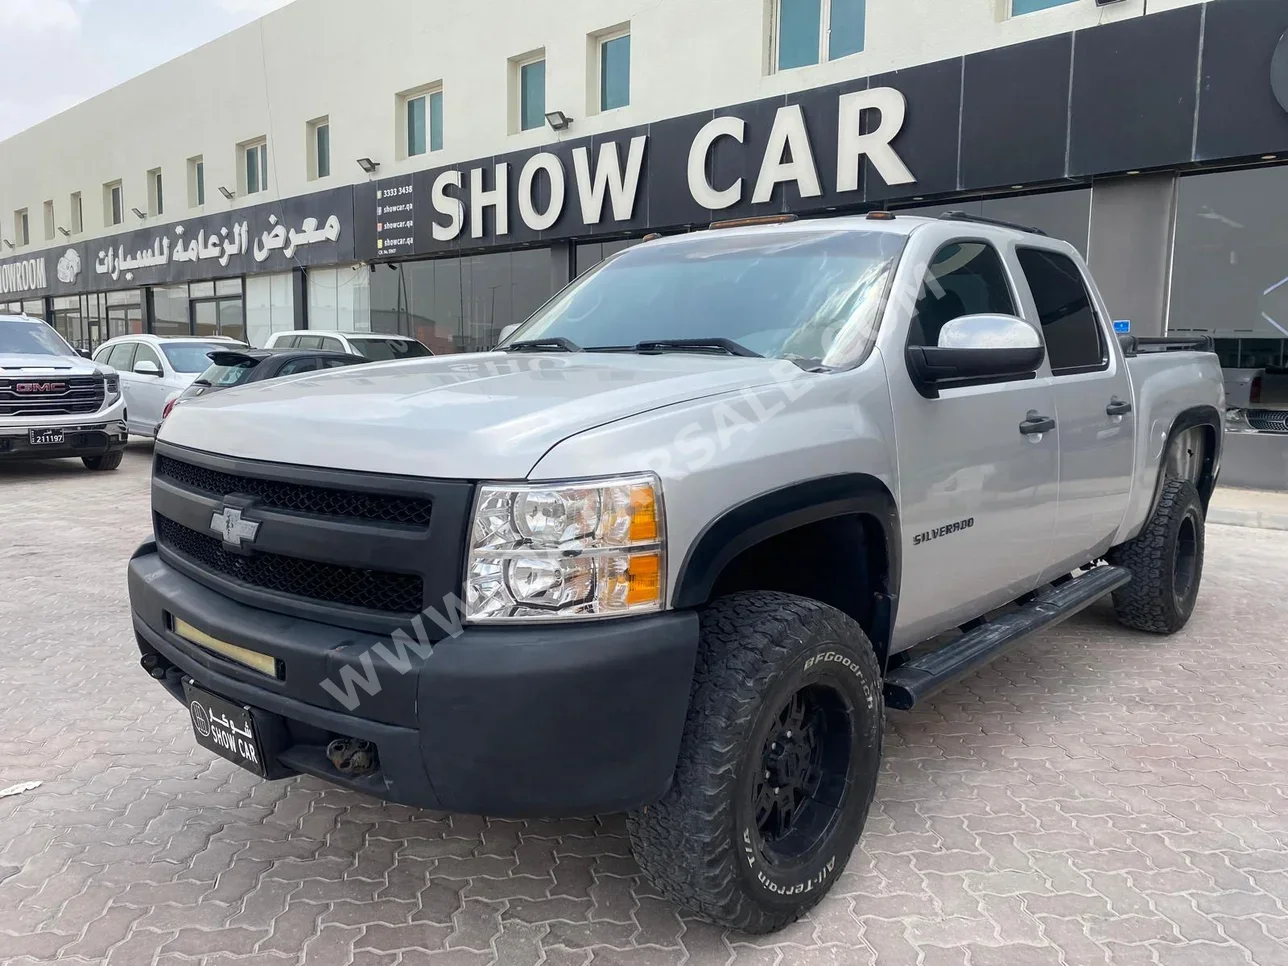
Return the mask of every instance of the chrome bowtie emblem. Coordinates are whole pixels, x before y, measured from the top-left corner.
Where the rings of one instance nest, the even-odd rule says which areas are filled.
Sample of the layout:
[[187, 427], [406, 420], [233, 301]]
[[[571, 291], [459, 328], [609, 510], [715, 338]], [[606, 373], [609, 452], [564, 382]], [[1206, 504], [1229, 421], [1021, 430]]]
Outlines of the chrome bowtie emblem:
[[244, 543], [253, 543], [260, 527], [259, 523], [244, 520], [240, 509], [226, 508], [221, 512], [215, 514], [212, 518], [210, 529], [222, 538], [224, 544], [235, 549], [242, 549]]

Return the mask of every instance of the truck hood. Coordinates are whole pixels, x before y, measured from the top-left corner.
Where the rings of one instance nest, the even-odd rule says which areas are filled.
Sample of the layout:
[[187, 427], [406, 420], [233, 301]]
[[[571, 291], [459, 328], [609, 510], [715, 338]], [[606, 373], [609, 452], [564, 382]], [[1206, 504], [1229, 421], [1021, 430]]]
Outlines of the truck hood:
[[557, 442], [588, 429], [683, 401], [769, 384], [801, 371], [781, 360], [685, 355], [483, 353], [348, 367], [310, 376], [258, 383], [222, 391], [175, 407], [159, 434], [162, 441], [222, 455], [281, 463], [446, 479], [522, 479]]
[[95, 375], [107, 373], [113, 370], [78, 356], [40, 354], [8, 354], [0, 353], [0, 377], [33, 373], [37, 374], [60, 373], [67, 375]]

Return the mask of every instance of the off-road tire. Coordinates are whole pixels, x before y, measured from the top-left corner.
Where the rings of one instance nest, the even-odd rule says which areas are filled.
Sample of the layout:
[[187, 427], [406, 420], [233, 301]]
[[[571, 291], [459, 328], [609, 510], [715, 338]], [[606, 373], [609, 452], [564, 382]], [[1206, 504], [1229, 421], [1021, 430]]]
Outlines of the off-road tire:
[[[633, 854], [647, 877], [669, 900], [720, 925], [749, 933], [770, 933], [794, 921], [819, 901], [843, 872], [865, 823], [877, 782], [884, 717], [881, 675], [873, 648], [860, 626], [839, 610], [805, 598], [774, 592], [738, 593], [711, 603], [701, 615], [701, 635], [691, 699], [674, 782], [661, 802], [629, 814], [628, 827]], [[845, 768], [824, 769], [844, 791], [819, 841], [805, 847], [790, 868], [775, 867], [757, 828], [755, 789], [764, 765], [761, 755], [774, 728], [781, 726], [780, 708], [805, 692], [832, 696], [854, 710], [832, 720], [850, 721], [841, 731], [851, 752]]]
[[1165, 482], [1153, 514], [1138, 537], [1113, 549], [1108, 558], [1110, 563], [1128, 569], [1132, 575], [1131, 582], [1113, 594], [1113, 603], [1120, 622], [1133, 629], [1159, 634], [1172, 634], [1184, 627], [1193, 613], [1201, 581], [1204, 555], [1204, 511], [1200, 496], [1192, 481], [1176, 479]]
[[121, 465], [124, 451], [118, 450], [95, 456], [82, 457], [82, 461], [86, 468], [92, 471], [108, 471], [115, 470]]

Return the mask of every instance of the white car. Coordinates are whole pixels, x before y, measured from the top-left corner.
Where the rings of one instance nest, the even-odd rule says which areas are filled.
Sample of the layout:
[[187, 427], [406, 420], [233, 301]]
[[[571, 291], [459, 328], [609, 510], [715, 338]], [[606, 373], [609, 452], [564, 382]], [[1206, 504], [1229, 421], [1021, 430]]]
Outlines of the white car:
[[272, 335], [264, 347], [270, 349], [294, 348], [299, 349], [316, 349], [345, 352], [374, 362], [389, 361], [432, 356], [433, 352], [414, 338], [400, 335], [373, 333], [344, 333], [336, 331], [296, 330], [279, 332]]
[[170, 397], [184, 391], [210, 364], [208, 352], [245, 344], [226, 337], [167, 337], [140, 334], [118, 337], [102, 344], [93, 355], [94, 361], [111, 367], [119, 373], [126, 406], [126, 422], [129, 434], [154, 438], [162, 421], [164, 406]]

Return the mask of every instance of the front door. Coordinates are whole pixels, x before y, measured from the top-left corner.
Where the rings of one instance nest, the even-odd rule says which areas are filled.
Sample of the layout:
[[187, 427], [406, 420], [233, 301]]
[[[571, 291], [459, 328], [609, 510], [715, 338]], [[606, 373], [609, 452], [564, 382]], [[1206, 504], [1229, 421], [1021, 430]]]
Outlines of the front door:
[[[1032, 589], [1048, 558], [1053, 527], [1058, 473], [1058, 441], [1056, 432], [1034, 432], [1031, 417], [1054, 418], [1055, 397], [1049, 377], [946, 389], [935, 399], [924, 398], [915, 387], [902, 360], [888, 362], [897, 436], [902, 538], [902, 575], [895, 648], [906, 647], [965, 622]], [[937, 345], [939, 330], [951, 319], [967, 314], [1017, 314], [1011, 283], [997, 251], [987, 242], [966, 239], [941, 247], [930, 262], [912, 320], [909, 345]]]
[[1107, 320], [1100, 317], [1085, 278], [1073, 259], [1058, 251], [1037, 247], [1019, 247], [1015, 253], [1028, 289], [1026, 315], [1041, 326], [1051, 371], [1060, 444], [1060, 481], [1052, 562], [1044, 576], [1048, 580], [1092, 561], [1107, 550], [1127, 508], [1133, 471], [1136, 422], [1131, 384], [1123, 360], [1109, 350]]

